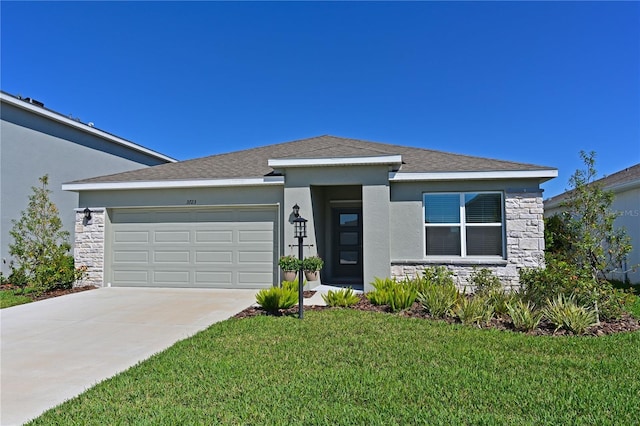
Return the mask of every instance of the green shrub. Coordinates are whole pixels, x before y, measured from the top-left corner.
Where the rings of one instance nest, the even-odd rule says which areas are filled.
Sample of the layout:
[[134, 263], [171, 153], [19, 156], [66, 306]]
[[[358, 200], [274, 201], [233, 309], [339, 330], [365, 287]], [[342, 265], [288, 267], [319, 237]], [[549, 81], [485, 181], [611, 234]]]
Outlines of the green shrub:
[[417, 297], [417, 293], [416, 289], [409, 285], [397, 283], [388, 294], [388, 303], [390, 307], [392, 312], [395, 312], [407, 309], [411, 307], [415, 301]]
[[371, 284], [375, 290], [366, 294], [366, 296], [372, 304], [377, 305], [384, 305], [389, 304], [390, 293], [395, 286], [397, 285], [397, 281], [395, 279], [387, 278], [381, 278], [375, 277], [373, 282]]
[[526, 302], [519, 300], [512, 304], [508, 304], [507, 306], [514, 328], [519, 331], [530, 331], [537, 328], [543, 315], [541, 311], [535, 309], [535, 306], [530, 302]]
[[399, 283], [396, 279], [388, 278], [381, 279], [376, 277], [372, 283], [371, 283], [375, 290], [373, 292], [369, 292], [366, 296], [373, 305], [389, 305], [392, 312], [406, 309], [412, 306], [417, 297], [417, 291], [415, 287], [415, 282], [406, 278]]
[[587, 306], [593, 306], [598, 320], [600, 318], [607, 319], [619, 317], [623, 312], [627, 295], [622, 291], [614, 288], [609, 282], [594, 279], [590, 269], [585, 267], [579, 267], [574, 264], [560, 260], [553, 256], [546, 256], [547, 263], [546, 268], [534, 269], [521, 269], [520, 274], [520, 280], [524, 299], [530, 301], [539, 307], [545, 306], [547, 298], [551, 300], [560, 295], [568, 296], [573, 295], [578, 305]]
[[394, 279], [390, 278], [381, 278], [375, 277], [373, 282], [371, 284], [374, 288], [376, 290], [390, 290], [396, 286], [398, 282]]
[[274, 313], [281, 309], [287, 309], [297, 304], [298, 300], [298, 291], [282, 287], [271, 287], [269, 288], [260, 290], [256, 296], [256, 302], [264, 309], [269, 312]]
[[284, 271], [300, 271], [301, 262], [299, 259], [291, 255], [286, 256], [281, 256], [279, 259], [279, 264], [280, 268]]
[[492, 292], [500, 290], [503, 288], [501, 283], [498, 277], [494, 275], [492, 271], [488, 268], [484, 268], [480, 269], [474, 268], [470, 276], [469, 280], [471, 284], [475, 287], [475, 294], [487, 295]]
[[354, 294], [352, 288], [344, 288], [336, 291], [330, 290], [325, 294], [322, 294], [322, 298], [327, 305], [333, 307], [346, 307], [351, 306], [355, 304], [360, 300], [358, 296]]
[[83, 278], [85, 274], [86, 268], [75, 268], [73, 256], [64, 254], [60, 255], [52, 259], [50, 263], [37, 265], [35, 275], [40, 278], [40, 282], [33, 282], [32, 284], [35, 289], [40, 292], [45, 292], [58, 289], [66, 289], [71, 288], [74, 282]]
[[460, 296], [459, 292], [453, 282], [442, 284], [430, 283], [425, 286], [422, 292], [418, 293], [417, 298], [426, 311], [436, 318], [441, 318], [450, 315], [452, 309]]
[[438, 266], [436, 267], [428, 267], [424, 269], [423, 274], [423, 279], [428, 283], [439, 284], [441, 285], [454, 284], [453, 275], [451, 271], [447, 267], [443, 266]]
[[367, 299], [373, 304], [376, 305], [380, 306], [381, 305], [385, 305], [389, 303], [389, 296], [388, 291], [382, 290], [376, 290], [374, 291], [366, 294]]
[[39, 291], [46, 291], [62, 287], [70, 287], [75, 280], [76, 274], [73, 264], [73, 257], [69, 255], [71, 246], [68, 241], [70, 236], [69, 232], [65, 231], [56, 206], [49, 198], [52, 191], [48, 189], [48, 175], [39, 177], [40, 187], [33, 187], [26, 210], [22, 211], [19, 220], [12, 220], [13, 228], [8, 232], [14, 241], [9, 246], [9, 253], [13, 258], [11, 268], [13, 277], [12, 284], [21, 287], [28, 285], [34, 286]]
[[585, 286], [587, 282], [593, 281], [589, 270], [584, 269], [580, 269], [573, 265], [555, 258], [547, 255], [546, 268], [524, 268], [519, 272], [523, 298], [536, 306], [541, 307], [545, 305], [547, 299], [551, 299], [560, 294], [572, 294], [576, 288]]
[[323, 268], [324, 263], [323, 259], [318, 256], [312, 256], [304, 258], [302, 262], [302, 267], [304, 271], [313, 272], [319, 271]]
[[574, 297], [567, 297], [559, 295], [552, 300], [547, 300], [547, 304], [543, 310], [544, 316], [556, 326], [554, 332], [561, 328], [564, 328], [571, 331], [575, 334], [582, 335], [591, 326], [597, 324], [597, 317], [594, 310], [578, 305]]
[[459, 318], [462, 323], [466, 325], [485, 323], [489, 322], [493, 316], [493, 306], [489, 305], [484, 297], [477, 296], [472, 298], [466, 297], [460, 297], [454, 311], [455, 315]]
[[487, 296], [488, 303], [492, 305], [494, 309], [495, 315], [508, 315], [508, 305], [517, 302], [519, 299], [519, 294], [514, 292], [508, 292], [503, 289], [497, 289], [489, 292]]
[[[290, 281], [283, 280], [281, 286], [283, 288], [290, 291], [298, 292], [299, 284], [298, 280]], [[303, 279], [303, 287], [307, 286], [307, 281]]]

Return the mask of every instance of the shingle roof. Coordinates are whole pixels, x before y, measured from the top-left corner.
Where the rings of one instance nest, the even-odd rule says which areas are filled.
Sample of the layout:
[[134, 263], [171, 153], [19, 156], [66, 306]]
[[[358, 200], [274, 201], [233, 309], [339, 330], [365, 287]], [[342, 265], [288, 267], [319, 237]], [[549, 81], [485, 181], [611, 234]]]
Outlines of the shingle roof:
[[[603, 189], [608, 190], [627, 183], [640, 181], [640, 163], [624, 169], [620, 171], [600, 179], [593, 182], [599, 184]], [[545, 201], [548, 206], [554, 206], [565, 200], [574, 190], [570, 190], [555, 196]]]
[[268, 166], [268, 159], [301, 158], [327, 158], [362, 157], [392, 155], [401, 155], [403, 160], [400, 171], [410, 173], [496, 171], [530, 171], [555, 169], [550, 167], [448, 153], [439, 151], [325, 135], [316, 137], [271, 145], [156, 166], [148, 168], [78, 181], [73, 183], [103, 183], [145, 181], [218, 179], [263, 177], [271, 174], [275, 171]]

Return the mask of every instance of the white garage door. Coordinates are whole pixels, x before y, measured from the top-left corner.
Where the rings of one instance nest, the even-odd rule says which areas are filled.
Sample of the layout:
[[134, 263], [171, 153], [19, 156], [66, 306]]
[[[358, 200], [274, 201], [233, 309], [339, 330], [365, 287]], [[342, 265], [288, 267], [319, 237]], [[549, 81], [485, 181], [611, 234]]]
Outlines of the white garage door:
[[111, 220], [109, 272], [111, 286], [239, 288], [264, 288], [272, 286], [274, 281], [276, 218], [276, 209], [247, 208], [243, 209], [199, 209], [177, 210], [172, 209], [156, 210], [121, 209], [110, 211]]

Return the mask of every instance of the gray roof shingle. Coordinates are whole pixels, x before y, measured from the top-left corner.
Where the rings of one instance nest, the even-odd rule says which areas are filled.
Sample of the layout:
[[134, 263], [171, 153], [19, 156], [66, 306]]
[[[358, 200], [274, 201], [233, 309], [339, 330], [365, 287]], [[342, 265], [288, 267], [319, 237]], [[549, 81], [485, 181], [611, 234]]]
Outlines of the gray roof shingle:
[[105, 183], [120, 182], [218, 179], [263, 177], [271, 174], [275, 171], [268, 166], [268, 159], [359, 157], [394, 155], [401, 155], [403, 160], [400, 172], [418, 172], [422, 173], [439, 172], [510, 171], [530, 171], [555, 169], [550, 167], [448, 153], [440, 151], [324, 135], [310, 138], [210, 156], [121, 173], [81, 180], [73, 183]]
[[[593, 182], [599, 184], [603, 189], [608, 190], [610, 189], [626, 183], [640, 181], [640, 163], [636, 164], [636, 165], [629, 167]], [[567, 198], [574, 190], [570, 190], [545, 200], [545, 204], [548, 206], [556, 206]]]

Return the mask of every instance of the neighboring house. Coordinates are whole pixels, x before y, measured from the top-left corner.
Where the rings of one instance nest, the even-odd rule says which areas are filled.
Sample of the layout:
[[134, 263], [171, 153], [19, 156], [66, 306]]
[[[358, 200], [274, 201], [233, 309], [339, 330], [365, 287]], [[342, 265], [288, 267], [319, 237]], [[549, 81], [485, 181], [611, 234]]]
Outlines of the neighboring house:
[[40, 185], [38, 179], [47, 173], [49, 177], [49, 187], [52, 191], [51, 200], [57, 205], [65, 229], [70, 232], [73, 241], [75, 215], [73, 210], [78, 206], [78, 195], [61, 189], [62, 183], [101, 174], [116, 173], [176, 161], [171, 158], [95, 128], [91, 123], [85, 124], [45, 108], [42, 103], [29, 98], [23, 99], [0, 91], [0, 227], [1, 272], [8, 275], [10, 256], [8, 247], [13, 241], [9, 233], [12, 228], [12, 220], [19, 220], [22, 211], [27, 208], [31, 187]]
[[542, 265], [544, 248], [542, 191], [539, 184], [558, 175], [555, 168], [460, 155], [424, 149], [326, 136], [277, 144], [68, 183], [62, 188], [80, 193], [80, 207], [90, 206], [93, 220], [86, 222], [77, 210], [76, 260], [90, 269], [85, 283], [101, 286], [150, 286], [245, 288], [268, 287], [280, 283], [278, 256], [297, 253], [292, 207], [298, 204], [301, 216], [308, 220], [308, 236], [304, 241], [304, 256], [319, 254], [326, 261], [320, 277], [323, 283], [363, 285], [366, 291], [375, 277], [414, 275], [431, 265], [447, 265], [455, 272], [459, 285], [464, 285], [473, 267], [490, 267], [508, 285], [518, 285], [518, 269]]
[[[628, 280], [632, 283], [640, 284], [640, 163], [625, 169], [596, 181], [602, 188], [613, 192], [615, 197], [610, 209], [620, 214], [615, 223], [615, 227], [624, 227], [631, 240], [633, 250], [627, 257], [625, 264], [621, 265], [621, 271], [612, 274], [611, 278], [624, 281]], [[567, 191], [545, 201], [545, 217], [550, 217], [563, 211], [562, 203], [567, 197], [571, 191]]]

